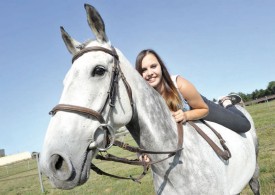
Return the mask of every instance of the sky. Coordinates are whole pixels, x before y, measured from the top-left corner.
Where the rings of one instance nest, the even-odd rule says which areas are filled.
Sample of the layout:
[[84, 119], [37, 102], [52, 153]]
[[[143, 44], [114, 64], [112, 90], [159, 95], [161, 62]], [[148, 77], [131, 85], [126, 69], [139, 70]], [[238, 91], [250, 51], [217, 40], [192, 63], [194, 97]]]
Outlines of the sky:
[[82, 42], [94, 37], [87, 23], [84, 3], [88, 3], [97, 8], [105, 23], [107, 35], [114, 46], [121, 50], [134, 66], [136, 55], [143, 49], [151, 48], [157, 51], [167, 66], [170, 73], [180, 75], [187, 79], [195, 85], [199, 92], [211, 100], [232, 92], [252, 93], [255, 89], [266, 89], [269, 82], [275, 80], [275, 0], [269, 0], [171, 0], [138, 0], [134, 1], [124, 0], [69, 0], [63, 1], [49, 0], [45, 1], [27, 0], [0, 0], [0, 7], [0, 103], [0, 149], [5, 149], [6, 156], [27, 151], [31, 152], [35, 151], [41, 152], [43, 141], [50, 118], [48, 113], [59, 101], [63, 86], [62, 82], [71, 65], [71, 57], [62, 40], [60, 33], [60, 26], [64, 27], [67, 32], [78, 41]]

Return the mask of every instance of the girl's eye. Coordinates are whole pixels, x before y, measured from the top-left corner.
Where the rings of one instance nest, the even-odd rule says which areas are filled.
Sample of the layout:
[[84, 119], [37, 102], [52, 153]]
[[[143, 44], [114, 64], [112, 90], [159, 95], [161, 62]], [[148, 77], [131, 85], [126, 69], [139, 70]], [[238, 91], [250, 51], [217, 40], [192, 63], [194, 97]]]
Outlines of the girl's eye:
[[105, 67], [101, 66], [96, 66], [93, 71], [92, 74], [92, 76], [100, 76], [104, 75], [104, 74], [106, 71]]
[[141, 71], [142, 73], [146, 71], [148, 69], [143, 68]]
[[158, 65], [155, 64], [151, 65], [151, 68], [156, 68], [157, 66]]

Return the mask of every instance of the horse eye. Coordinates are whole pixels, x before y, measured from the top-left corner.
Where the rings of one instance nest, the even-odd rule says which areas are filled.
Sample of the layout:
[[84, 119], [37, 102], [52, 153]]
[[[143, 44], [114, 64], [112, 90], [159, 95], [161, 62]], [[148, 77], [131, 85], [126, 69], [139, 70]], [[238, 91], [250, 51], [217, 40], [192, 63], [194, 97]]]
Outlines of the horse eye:
[[105, 67], [101, 66], [96, 66], [93, 71], [92, 74], [92, 76], [100, 76], [104, 75], [104, 74], [106, 71]]

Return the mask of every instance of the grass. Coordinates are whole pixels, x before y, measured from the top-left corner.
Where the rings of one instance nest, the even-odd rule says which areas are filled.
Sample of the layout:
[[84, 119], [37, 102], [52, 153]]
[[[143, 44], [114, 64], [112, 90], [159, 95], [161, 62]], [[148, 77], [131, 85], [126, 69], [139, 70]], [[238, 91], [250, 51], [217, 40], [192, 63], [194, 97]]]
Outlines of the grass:
[[[246, 108], [252, 116], [254, 120], [259, 139], [260, 149], [259, 157], [261, 193], [265, 195], [275, 194], [275, 121], [275, 101], [267, 103], [253, 105]], [[45, 194], [55, 194], [59, 195], [76, 194], [148, 194], [155, 194], [154, 192], [151, 173], [149, 173], [143, 178], [141, 184], [135, 183], [129, 180], [121, 180], [99, 175], [91, 171], [91, 176], [87, 183], [72, 190], [66, 191], [53, 188], [45, 176], [42, 177], [45, 190]], [[42, 194], [41, 191], [36, 164], [36, 160], [31, 160], [0, 167], [0, 194], [23, 195]], [[142, 168], [129, 165], [125, 165], [109, 162], [94, 161], [94, 163], [100, 167], [104, 171], [123, 176], [128, 176], [130, 175], [137, 176], [142, 172]], [[113, 148], [111, 153], [130, 158], [135, 158], [135, 155]], [[253, 194], [247, 185], [242, 194], [248, 195]], [[129, 135], [127, 135], [124, 140], [132, 145], [133, 141]]]
[[[257, 130], [257, 134], [259, 138], [259, 155], [258, 159], [260, 168], [260, 175], [261, 193], [268, 195], [275, 194], [275, 136], [275, 100], [267, 103], [261, 104], [257, 104], [252, 106], [248, 106], [247, 109], [252, 116]], [[253, 194], [247, 185], [242, 194], [246, 194], [248, 195]]]

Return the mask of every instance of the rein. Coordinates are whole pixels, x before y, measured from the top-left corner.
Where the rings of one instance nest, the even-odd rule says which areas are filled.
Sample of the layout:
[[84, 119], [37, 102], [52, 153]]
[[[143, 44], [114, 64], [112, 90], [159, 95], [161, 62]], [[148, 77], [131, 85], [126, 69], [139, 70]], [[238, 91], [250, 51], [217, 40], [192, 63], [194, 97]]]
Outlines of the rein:
[[[143, 150], [137, 147], [131, 146], [129, 144], [115, 140], [114, 145], [119, 147], [130, 152], [139, 153], [143, 155], [146, 154], [168, 154], [168, 156], [158, 161], [145, 162], [142, 158], [142, 162], [138, 159], [132, 160], [125, 158], [121, 158], [107, 153], [105, 156], [97, 154], [96, 159], [102, 160], [111, 161], [132, 165], [143, 166], [143, 171], [139, 177], [135, 178], [130, 175], [129, 177], [125, 177], [119, 176], [104, 172], [93, 164], [91, 164], [91, 169], [100, 175], [103, 175], [120, 179], [130, 179], [136, 182], [141, 183], [140, 181], [147, 173], [149, 169], [150, 165], [152, 165], [163, 161], [175, 155], [177, 152], [182, 150], [183, 138], [183, 128], [181, 123], [177, 123], [178, 129], [178, 149], [173, 151], [161, 151], [163, 152]], [[208, 135], [204, 133], [202, 129], [195, 124], [194, 122], [190, 121], [187, 122], [199, 133], [212, 148], [217, 155], [226, 161], [231, 157], [231, 153], [228, 148], [225, 144], [225, 141], [219, 133], [212, 127], [208, 123], [201, 119], [200, 121], [213, 131], [213, 133], [217, 136], [220, 141], [220, 143], [224, 150], [220, 149], [218, 145], [211, 140]]]
[[213, 131], [213, 132], [218, 138], [222, 147], [223, 147], [224, 151], [219, 148], [207, 135], [208, 134], [204, 133], [202, 129], [197, 126], [194, 122], [190, 121], [187, 122], [203, 137], [212, 148], [218, 156], [219, 156], [224, 160], [229, 160], [230, 157], [231, 159], [231, 153], [227, 146], [225, 145], [225, 141], [226, 142], [218, 132], [211, 126], [208, 123], [201, 119], [200, 121]]
[[114, 175], [103, 171], [97, 167], [92, 163], [91, 164], [91, 169], [100, 175], [104, 175], [120, 179], [130, 179], [136, 182], [141, 183], [140, 180], [146, 175], [148, 171], [150, 166], [166, 160], [176, 155], [179, 151], [183, 150], [182, 146], [183, 144], [183, 128], [182, 123], [177, 123], [178, 137], [178, 141], [177, 148], [176, 150], [168, 151], [155, 151], [145, 150], [138, 147], [130, 146], [129, 144], [115, 140], [114, 142], [114, 146], [117, 146], [121, 148], [130, 152], [141, 154], [142, 158], [144, 154], [168, 154], [168, 156], [162, 159], [155, 161], [153, 161], [145, 162], [143, 158], [141, 162], [139, 159], [130, 160], [126, 158], [121, 158], [108, 153], [105, 156], [97, 154], [96, 159], [117, 162], [132, 165], [143, 166], [143, 171], [140, 175], [139, 177], [135, 178], [130, 175], [129, 177], [126, 177]]

